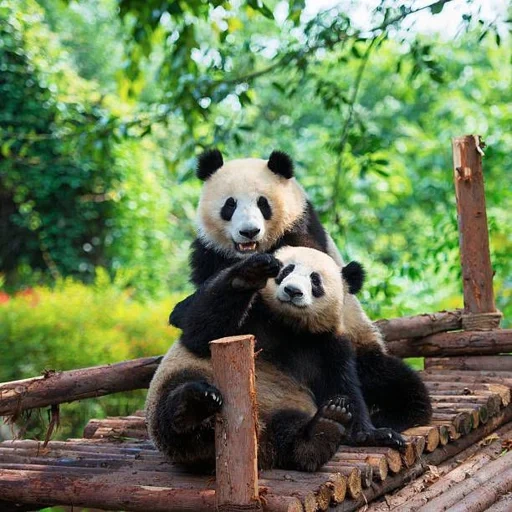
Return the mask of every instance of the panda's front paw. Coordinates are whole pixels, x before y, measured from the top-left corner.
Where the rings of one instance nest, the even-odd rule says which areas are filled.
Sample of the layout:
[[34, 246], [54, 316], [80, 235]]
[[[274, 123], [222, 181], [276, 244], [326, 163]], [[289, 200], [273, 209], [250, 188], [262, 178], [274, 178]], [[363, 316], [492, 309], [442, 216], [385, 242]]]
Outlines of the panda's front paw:
[[232, 283], [232, 287], [239, 289], [253, 289], [257, 290], [265, 287], [268, 279], [276, 277], [279, 273], [282, 263], [270, 254], [263, 253], [253, 255], [242, 262], [235, 267]]
[[215, 387], [205, 382], [189, 382], [176, 389], [170, 396], [168, 405], [172, 415], [172, 426], [176, 432], [183, 432], [191, 430], [199, 426], [219, 411], [223, 403], [223, 399], [219, 390]]
[[373, 428], [369, 429], [364, 429], [354, 433], [353, 436], [355, 443], [362, 446], [389, 447], [400, 451], [404, 451], [406, 446], [405, 441], [401, 435], [395, 431], [389, 428]]

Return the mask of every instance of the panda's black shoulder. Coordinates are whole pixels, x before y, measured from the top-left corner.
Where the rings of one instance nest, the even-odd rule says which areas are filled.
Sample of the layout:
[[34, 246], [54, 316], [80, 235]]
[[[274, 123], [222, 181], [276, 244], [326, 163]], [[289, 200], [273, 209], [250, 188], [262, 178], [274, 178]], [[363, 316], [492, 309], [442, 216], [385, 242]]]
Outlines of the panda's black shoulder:
[[327, 251], [327, 235], [319, 219], [318, 215], [310, 201], [307, 201], [305, 206], [304, 213], [288, 232], [287, 231], [279, 241], [277, 248], [285, 246], [304, 247], [308, 247], [316, 249], [326, 253]]
[[192, 244], [189, 261], [191, 270], [191, 281], [195, 286], [199, 286], [220, 271], [228, 267], [236, 262], [236, 259], [226, 257], [209, 247], [200, 239], [196, 238]]

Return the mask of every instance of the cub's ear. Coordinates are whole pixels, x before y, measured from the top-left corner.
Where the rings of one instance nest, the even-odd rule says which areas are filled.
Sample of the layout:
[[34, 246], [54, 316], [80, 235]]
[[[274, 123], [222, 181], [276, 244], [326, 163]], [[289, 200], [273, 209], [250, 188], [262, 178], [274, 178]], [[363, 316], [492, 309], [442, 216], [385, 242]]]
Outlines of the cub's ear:
[[365, 276], [365, 271], [362, 265], [358, 262], [352, 261], [345, 266], [342, 270], [342, 276], [345, 280], [348, 285], [350, 294], [355, 294], [359, 292], [362, 288], [364, 282]]
[[273, 151], [270, 156], [267, 164], [269, 169], [274, 173], [287, 179], [292, 178], [294, 174], [293, 163], [289, 155], [284, 152], [278, 151]]
[[213, 175], [217, 170], [223, 166], [223, 158], [221, 152], [217, 149], [210, 149], [201, 154], [198, 158], [196, 173], [198, 178], [203, 181], [205, 181]]

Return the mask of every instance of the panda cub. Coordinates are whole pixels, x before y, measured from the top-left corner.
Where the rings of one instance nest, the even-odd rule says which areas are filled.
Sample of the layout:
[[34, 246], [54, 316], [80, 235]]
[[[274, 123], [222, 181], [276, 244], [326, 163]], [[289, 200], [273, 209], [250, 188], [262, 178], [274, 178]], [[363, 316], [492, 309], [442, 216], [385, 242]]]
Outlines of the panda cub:
[[[204, 283], [229, 267], [256, 253], [273, 252], [284, 246], [299, 246], [310, 247], [329, 254], [341, 268], [343, 263], [335, 245], [321, 225], [314, 209], [303, 190], [294, 177], [292, 160], [285, 153], [274, 151], [268, 160], [256, 159], [240, 159], [224, 163], [221, 153], [216, 149], [204, 153], [198, 160], [197, 175], [204, 183], [198, 208], [199, 236], [193, 243], [191, 258], [192, 280], [199, 290], [177, 305], [170, 317], [170, 323], [183, 329], [188, 310], [196, 312], [198, 308], [195, 302]], [[344, 326], [344, 332], [356, 350], [358, 372], [367, 404], [371, 411], [375, 426], [392, 428], [399, 431], [429, 422], [432, 410], [428, 392], [418, 375], [399, 359], [388, 355], [382, 336], [372, 323], [353, 294], [346, 294], [341, 322]]]
[[147, 419], [150, 434], [157, 447], [173, 461], [203, 467], [213, 464], [215, 460], [213, 418], [222, 405], [222, 397], [212, 382], [209, 341], [229, 335], [252, 333], [256, 338], [256, 381], [259, 415], [259, 466], [315, 471], [332, 457], [341, 442], [345, 443], [403, 448], [404, 444], [400, 435], [387, 428], [377, 429], [372, 425], [358, 380], [354, 354], [349, 341], [343, 335], [345, 327], [341, 321], [346, 293], [356, 293], [362, 285], [363, 275], [361, 266], [353, 261], [341, 271], [335, 262], [327, 255], [314, 249], [285, 247], [274, 254], [255, 254], [220, 272], [200, 290], [195, 300], [193, 313], [186, 316], [181, 339], [171, 348], [159, 367], [150, 385], [147, 401]]

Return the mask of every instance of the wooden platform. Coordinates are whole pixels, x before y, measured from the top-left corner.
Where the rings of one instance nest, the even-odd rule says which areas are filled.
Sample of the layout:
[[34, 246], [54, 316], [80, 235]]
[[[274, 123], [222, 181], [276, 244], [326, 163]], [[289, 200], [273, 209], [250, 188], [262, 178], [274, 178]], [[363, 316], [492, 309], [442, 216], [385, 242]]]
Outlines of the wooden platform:
[[[499, 454], [512, 445], [512, 411], [511, 399], [512, 372], [494, 372], [429, 370], [421, 373], [433, 397], [435, 409], [433, 424], [408, 431], [408, 449], [402, 456], [390, 449], [342, 447], [331, 462], [316, 474], [277, 470], [260, 472], [259, 484], [265, 510], [307, 511], [326, 510], [353, 511], [385, 494], [385, 500], [370, 505], [367, 511], [388, 511], [486, 510], [487, 506], [497, 502], [490, 510], [512, 510], [512, 503], [507, 495], [512, 489], [512, 453]], [[1, 510], [32, 510], [58, 504], [99, 508], [109, 510], [144, 511], [215, 511], [215, 480], [213, 476], [191, 475], [178, 466], [166, 462], [148, 440], [144, 417], [139, 413], [132, 416], [89, 421], [82, 439], [72, 439], [66, 442], [51, 441], [44, 449], [42, 442], [27, 440], [7, 441], [0, 444], [0, 482]], [[402, 486], [395, 495], [388, 494]]]

